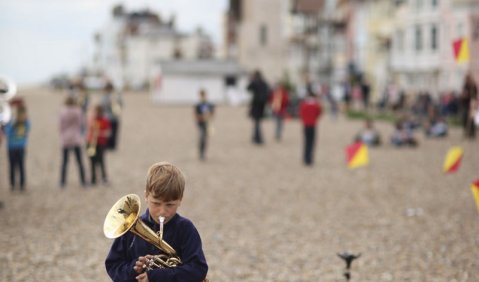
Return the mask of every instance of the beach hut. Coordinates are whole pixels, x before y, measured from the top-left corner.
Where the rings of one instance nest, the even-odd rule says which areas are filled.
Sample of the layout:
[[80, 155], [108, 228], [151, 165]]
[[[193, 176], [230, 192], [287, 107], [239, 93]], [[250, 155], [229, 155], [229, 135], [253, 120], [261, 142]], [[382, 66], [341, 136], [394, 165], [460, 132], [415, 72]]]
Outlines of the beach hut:
[[198, 93], [200, 89], [205, 89], [208, 94], [208, 99], [215, 104], [221, 104], [238, 105], [247, 102], [249, 98], [246, 88], [248, 78], [247, 74], [235, 61], [229, 60], [169, 60], [165, 61], [161, 61], [155, 65], [151, 74], [150, 88], [153, 101], [162, 104], [195, 104], [198, 100]]

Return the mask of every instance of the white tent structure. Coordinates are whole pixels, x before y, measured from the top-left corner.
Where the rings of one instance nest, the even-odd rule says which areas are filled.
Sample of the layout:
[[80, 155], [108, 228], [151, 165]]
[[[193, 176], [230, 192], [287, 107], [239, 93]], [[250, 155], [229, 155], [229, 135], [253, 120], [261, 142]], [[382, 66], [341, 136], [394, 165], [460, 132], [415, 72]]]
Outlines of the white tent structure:
[[227, 60], [169, 60], [167, 61], [161, 61], [156, 64], [151, 74], [150, 88], [153, 101], [164, 104], [193, 104], [198, 102], [200, 89], [203, 89], [207, 92], [208, 100], [216, 104], [224, 104], [237, 105], [248, 101], [249, 96], [246, 90], [247, 78], [247, 74], [235, 61]]

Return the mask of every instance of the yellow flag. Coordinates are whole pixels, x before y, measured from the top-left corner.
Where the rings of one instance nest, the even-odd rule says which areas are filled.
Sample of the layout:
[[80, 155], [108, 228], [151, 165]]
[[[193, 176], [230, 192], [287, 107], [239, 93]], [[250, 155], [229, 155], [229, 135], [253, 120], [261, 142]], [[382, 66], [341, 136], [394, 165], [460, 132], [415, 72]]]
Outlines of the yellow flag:
[[368, 153], [368, 149], [366, 145], [360, 142], [347, 146], [346, 151], [346, 155], [348, 167], [350, 169], [359, 167], [367, 165], [369, 162]]
[[469, 43], [468, 39], [463, 39], [463, 42], [461, 50], [458, 57], [458, 63], [465, 63], [469, 61]]
[[456, 172], [458, 169], [460, 165], [463, 156], [464, 150], [459, 146], [455, 146], [450, 149], [447, 154], [443, 165], [443, 172], [445, 173], [449, 173]]
[[475, 200], [478, 211], [479, 211], [479, 180], [478, 178], [471, 186], [471, 190], [473, 194], [473, 196]]
[[469, 54], [469, 40], [466, 38], [459, 38], [453, 42], [453, 47], [454, 57], [457, 63], [461, 64], [462, 63], [467, 63], [469, 60], [470, 55]]

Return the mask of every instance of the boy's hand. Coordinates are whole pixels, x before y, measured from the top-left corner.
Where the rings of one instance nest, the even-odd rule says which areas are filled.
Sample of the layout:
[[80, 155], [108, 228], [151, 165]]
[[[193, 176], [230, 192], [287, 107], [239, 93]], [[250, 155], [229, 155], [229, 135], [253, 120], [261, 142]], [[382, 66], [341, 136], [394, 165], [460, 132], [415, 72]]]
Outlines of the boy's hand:
[[133, 267], [136, 273], [140, 274], [144, 272], [147, 266], [147, 264], [148, 260], [152, 258], [151, 254], [146, 256], [140, 256], [136, 262], [134, 267]]
[[147, 273], [145, 272], [141, 274], [136, 277], [136, 278], [138, 282], [146, 282], [150, 281], [148, 279]]

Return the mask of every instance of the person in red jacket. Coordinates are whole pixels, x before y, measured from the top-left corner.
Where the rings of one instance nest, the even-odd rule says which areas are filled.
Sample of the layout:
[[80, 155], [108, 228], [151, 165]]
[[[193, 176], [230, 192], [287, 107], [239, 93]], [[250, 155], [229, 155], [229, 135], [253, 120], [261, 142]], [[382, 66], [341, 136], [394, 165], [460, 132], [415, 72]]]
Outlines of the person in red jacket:
[[301, 102], [299, 114], [304, 127], [304, 155], [303, 160], [305, 165], [309, 166], [313, 166], [313, 157], [316, 131], [316, 127], [317, 121], [320, 116], [322, 111], [322, 107], [311, 88], [308, 86], [308, 94], [306, 98]]
[[109, 137], [111, 132], [111, 126], [109, 121], [103, 114], [103, 109], [101, 105], [97, 105], [94, 109], [93, 117], [88, 126], [87, 139], [87, 153], [90, 159], [91, 167], [91, 185], [96, 185], [96, 169], [98, 165], [101, 171], [102, 179], [104, 184], [108, 184], [108, 180], [105, 165], [105, 161], [104, 154], [106, 150], [108, 142]]

